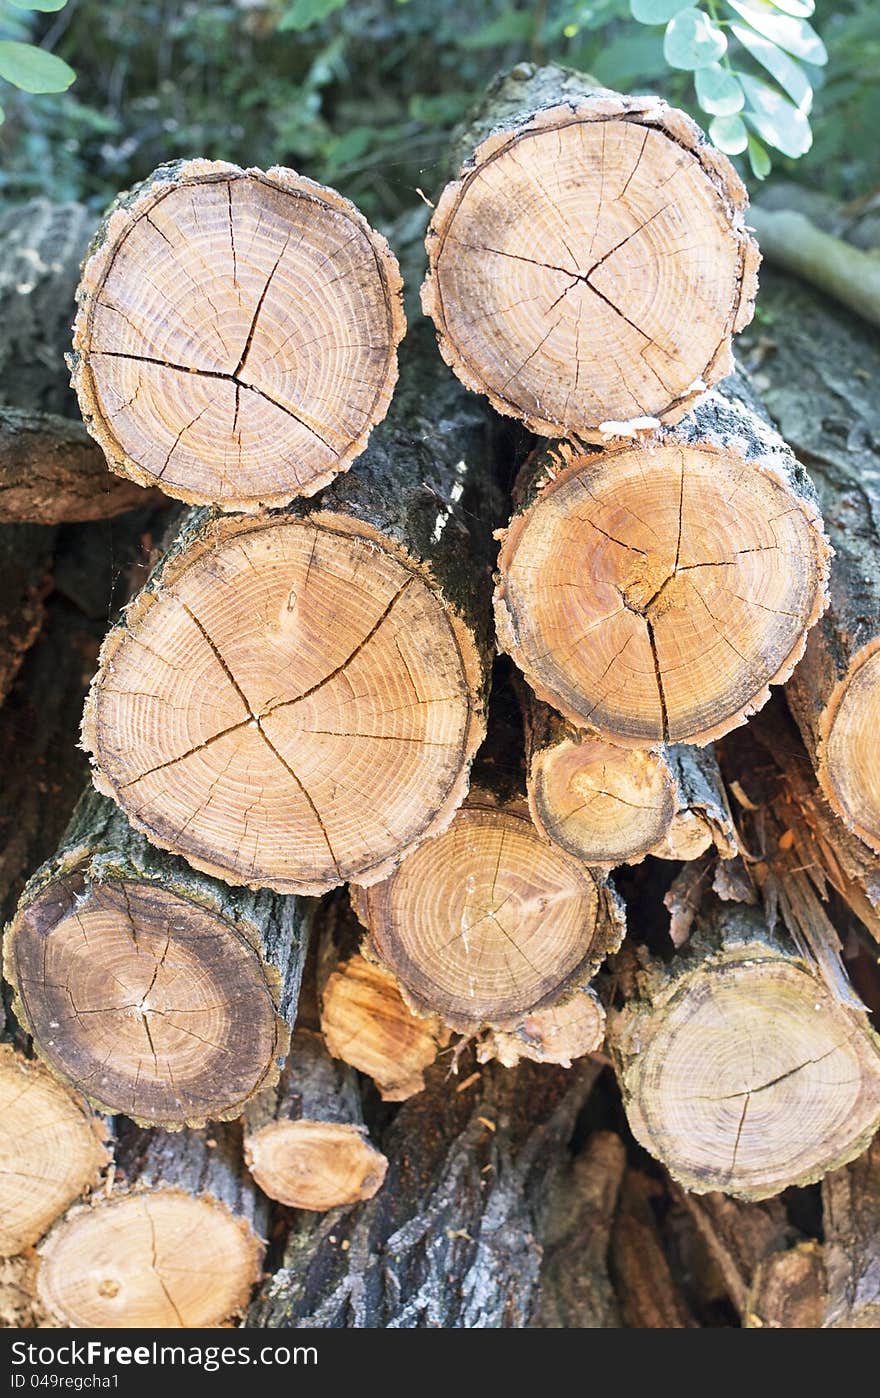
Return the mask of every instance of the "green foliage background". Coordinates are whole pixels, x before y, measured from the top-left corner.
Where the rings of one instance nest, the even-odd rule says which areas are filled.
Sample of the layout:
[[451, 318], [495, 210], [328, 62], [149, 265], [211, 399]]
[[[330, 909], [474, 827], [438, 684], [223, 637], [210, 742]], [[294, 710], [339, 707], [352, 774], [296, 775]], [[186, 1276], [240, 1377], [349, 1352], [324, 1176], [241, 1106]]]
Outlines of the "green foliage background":
[[[7, 121], [0, 129], [0, 198], [17, 201], [41, 191], [58, 200], [79, 198], [98, 208], [164, 160], [197, 154], [249, 164], [283, 163], [342, 189], [380, 223], [413, 205], [418, 187], [433, 196], [442, 177], [441, 159], [448, 134], [496, 70], [524, 59], [553, 60], [587, 70], [609, 87], [660, 93], [695, 114], [691, 74], [670, 71], [663, 58], [662, 32], [634, 23], [626, 0], [377, 0], [72, 0], [57, 14], [27, 14], [0, 0], [0, 37], [41, 43], [77, 69], [77, 80], [67, 93], [39, 96], [9, 91], [3, 95]], [[877, 0], [820, 0], [812, 22], [830, 50], [813, 111], [814, 146], [797, 165], [797, 180], [846, 200], [880, 187], [880, 5]], [[786, 177], [795, 164], [779, 157], [773, 175]]]

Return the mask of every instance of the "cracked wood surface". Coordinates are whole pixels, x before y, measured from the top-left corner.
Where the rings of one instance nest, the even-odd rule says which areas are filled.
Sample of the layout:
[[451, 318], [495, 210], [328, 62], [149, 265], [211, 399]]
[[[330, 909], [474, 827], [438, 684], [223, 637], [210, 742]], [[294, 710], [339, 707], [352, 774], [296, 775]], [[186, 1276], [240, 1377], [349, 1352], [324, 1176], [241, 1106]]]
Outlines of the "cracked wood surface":
[[711, 748], [701, 749], [680, 745], [648, 751], [620, 748], [575, 728], [521, 684], [526, 747], [526, 765], [529, 808], [536, 826], [546, 837], [589, 865], [612, 868], [622, 863], [638, 863], [648, 854], [674, 859], [693, 859], [714, 845], [723, 858], [736, 854], [736, 837], [716, 761]]
[[517, 487], [518, 505], [499, 551], [495, 610], [499, 646], [511, 655], [535, 692], [576, 725], [621, 746], [644, 749], [685, 742], [703, 745], [738, 725], [767, 702], [770, 685], [785, 682], [803, 653], [807, 634], [826, 606], [829, 552], [811, 483], [791, 452], [756, 411], [745, 383], [733, 378], [722, 393], [714, 390], [682, 424], [660, 429], [639, 444], [619, 444], [602, 450], [562, 445], [540, 452], [524, 467]]
[[83, 270], [74, 338], [73, 377], [84, 419], [116, 472], [192, 503], [217, 503], [225, 509], [256, 510], [317, 492], [362, 453], [374, 425], [385, 417], [397, 377], [396, 348], [404, 329], [399, 268], [387, 244], [351, 204], [335, 192], [279, 166], [265, 172], [202, 159], [166, 165], [113, 205], [98, 232]]
[[8, 1044], [0, 1045], [0, 1252], [0, 1258], [16, 1255], [39, 1240], [49, 1226], [86, 1190], [97, 1186], [100, 1175], [110, 1158], [104, 1142], [105, 1129], [80, 1096], [58, 1082], [42, 1065], [27, 1059]]
[[875, 388], [880, 374], [880, 339], [877, 331], [807, 287], [774, 271], [765, 290], [770, 329], [751, 334], [747, 347], [755, 361], [755, 375], [771, 414], [813, 477], [834, 551], [828, 611], [814, 632], [787, 692], [827, 801], [852, 832], [874, 850], [880, 852], [880, 767], [876, 759], [876, 735], [880, 721], [880, 412]]
[[41, 1247], [36, 1291], [41, 1302], [57, 1319], [76, 1327], [186, 1328], [219, 1325], [242, 1311], [260, 1272], [268, 1210], [242, 1164], [240, 1126], [232, 1125], [172, 1134], [125, 1127], [116, 1146], [117, 1184], [89, 1207], [75, 1208], [53, 1229]]
[[15, 990], [17, 1015], [50, 1068], [104, 1110], [172, 1128], [240, 1115], [246, 1101], [276, 1079], [286, 1051], [306, 951], [309, 910], [302, 900], [236, 889], [194, 872], [182, 861], [152, 848], [110, 801], [89, 790], [81, 802], [55, 856], [31, 878], [4, 939], [5, 974]]
[[487, 395], [498, 411], [520, 418], [539, 434], [602, 441], [602, 427], [648, 417], [674, 423], [710, 385], [732, 370], [731, 336], [750, 321], [756, 289], [757, 249], [745, 226], [746, 191], [728, 160], [711, 147], [692, 120], [656, 98], [624, 98], [569, 70], [521, 65], [493, 83], [462, 142], [466, 153], [458, 179], [445, 187], [426, 237], [430, 268], [422, 293], [423, 307], [437, 325], [441, 352], [468, 388]]
[[141, 594], [105, 643], [84, 719], [84, 743], [97, 762], [96, 782], [155, 843], [183, 854], [194, 866], [236, 884], [315, 894], [352, 878], [366, 883], [382, 877], [427, 835], [445, 827], [465, 794], [471, 758], [484, 732], [489, 640], [491, 529], [496, 520], [484, 410], [464, 396], [424, 333], [407, 344], [400, 393], [355, 473], [339, 477], [314, 506], [299, 505], [255, 519], [193, 511]]
[[331, 1057], [320, 1033], [297, 1027], [283, 1072], [277, 1084], [250, 1103], [244, 1115], [244, 1158], [254, 1179], [267, 1196], [293, 1208], [322, 1212], [372, 1197], [382, 1186], [388, 1164], [383, 1154], [371, 1143], [363, 1117], [358, 1080], [354, 1071], [345, 1063]]
[[[496, 678], [488, 741], [478, 756], [467, 801], [444, 833], [420, 846], [387, 880], [354, 891], [354, 908], [369, 932], [368, 947], [394, 972], [403, 994], [416, 1013], [434, 1013], [453, 1028], [467, 1033], [486, 1028], [518, 1032], [529, 1017], [581, 992], [606, 955], [619, 946], [624, 930], [622, 906], [606, 878], [541, 837], [530, 818], [525, 797], [520, 716], [515, 699], [499, 668]], [[539, 1031], [533, 1036], [537, 1048], [542, 1042]], [[588, 1016], [595, 1031], [596, 1014]]]
[[[760, 910], [713, 901], [705, 903], [696, 933], [668, 966], [646, 961], [636, 997], [610, 1017], [608, 1039], [631, 1128], [638, 1139], [685, 1189], [701, 1194], [716, 1190], [747, 1199], [764, 1199], [791, 1185], [811, 1183], [862, 1153], [880, 1125], [880, 1047], [863, 1008], [851, 992], [843, 999], [810, 951]], [[790, 909], [785, 910], [788, 920], [797, 927]]]

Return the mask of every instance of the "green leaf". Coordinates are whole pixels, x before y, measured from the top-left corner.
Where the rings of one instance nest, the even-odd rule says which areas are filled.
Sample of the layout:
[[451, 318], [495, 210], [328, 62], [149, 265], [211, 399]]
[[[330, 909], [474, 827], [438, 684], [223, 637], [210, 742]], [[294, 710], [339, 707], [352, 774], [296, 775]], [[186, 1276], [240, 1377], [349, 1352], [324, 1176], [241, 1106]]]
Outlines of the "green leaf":
[[813, 90], [805, 72], [797, 62], [775, 44], [763, 38], [748, 26], [732, 23], [731, 32], [756, 60], [771, 74], [800, 110], [808, 114], [812, 108]]
[[336, 11], [344, 7], [348, 0], [293, 0], [293, 2], [283, 15], [278, 25], [278, 30], [303, 32], [323, 21]]
[[748, 152], [749, 162], [753, 173], [757, 179], [764, 180], [770, 172], [772, 167], [770, 158], [763, 144], [754, 136], [749, 133], [748, 142]]
[[0, 41], [0, 76], [20, 89], [30, 93], [47, 93], [65, 91], [75, 79], [76, 73], [60, 58], [34, 45], [12, 41]]
[[827, 51], [820, 37], [804, 19], [777, 14], [772, 7], [757, 0], [726, 0], [730, 7], [750, 24], [759, 34], [805, 62], [820, 66], [827, 62]]
[[774, 89], [760, 81], [741, 73], [740, 78], [746, 97], [747, 107], [744, 114], [753, 128], [766, 144], [792, 158], [798, 158], [806, 153], [812, 145], [812, 132], [806, 115]]
[[742, 119], [739, 115], [715, 116], [709, 126], [709, 134], [714, 145], [719, 149], [730, 155], [739, 154], [746, 150], [748, 143], [748, 132]]
[[22, 10], [43, 12], [47, 13], [60, 11], [68, 2], [68, 0], [10, 0], [10, 3], [16, 8]]
[[475, 50], [502, 46], [531, 39], [534, 28], [534, 17], [529, 11], [509, 11], [488, 22], [471, 34], [462, 34], [459, 41], [461, 48]]
[[633, 18], [644, 24], [664, 24], [681, 11], [692, 6], [692, 0], [630, 0], [630, 8]]
[[700, 69], [718, 60], [726, 51], [727, 39], [721, 30], [702, 12], [694, 8], [687, 8], [670, 20], [665, 33], [664, 46], [664, 56], [671, 67], [690, 71]]
[[708, 114], [719, 116], [730, 116], [740, 111], [744, 105], [744, 95], [740, 84], [735, 74], [717, 63], [713, 63], [697, 70], [695, 74], [695, 83], [697, 96], [701, 109]]

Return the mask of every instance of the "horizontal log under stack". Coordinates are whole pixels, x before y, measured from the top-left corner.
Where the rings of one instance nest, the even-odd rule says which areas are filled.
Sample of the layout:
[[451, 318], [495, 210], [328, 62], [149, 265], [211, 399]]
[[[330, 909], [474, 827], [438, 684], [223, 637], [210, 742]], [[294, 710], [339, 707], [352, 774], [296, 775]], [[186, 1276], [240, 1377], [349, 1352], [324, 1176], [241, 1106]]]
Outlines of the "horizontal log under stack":
[[723, 859], [737, 853], [736, 835], [713, 750], [678, 745], [646, 751], [618, 747], [576, 728], [521, 685], [526, 745], [526, 776], [530, 811], [536, 827], [543, 835], [589, 865], [614, 867], [622, 863], [637, 863], [648, 854], [673, 859], [693, 859], [714, 845]]
[[260, 1273], [267, 1211], [242, 1162], [240, 1127], [231, 1125], [175, 1134], [126, 1128], [116, 1146], [117, 1182], [112, 1191], [88, 1205], [72, 1209], [41, 1244], [37, 1288], [38, 1299], [60, 1322], [79, 1328], [195, 1328], [219, 1325], [244, 1310]]
[[796, 935], [801, 926], [787, 909], [787, 921], [797, 924], [794, 934], [763, 909], [722, 902], [707, 896], [695, 931], [670, 964], [647, 960], [635, 997], [609, 1018], [609, 1040], [632, 1132], [683, 1187], [697, 1194], [718, 1190], [746, 1199], [764, 1199], [791, 1185], [810, 1183], [861, 1154], [880, 1126], [880, 1044], [855, 996], [827, 978], [828, 956], [821, 962]]
[[463, 168], [439, 199], [428, 233], [429, 274], [422, 291], [423, 308], [436, 321], [441, 352], [467, 387], [487, 395], [497, 411], [520, 418], [537, 434], [602, 441], [604, 432], [639, 418], [675, 422], [707, 388], [732, 370], [731, 338], [752, 316], [759, 253], [746, 228], [747, 192], [727, 159], [711, 146], [689, 117], [655, 98], [629, 98], [597, 87], [591, 78], [566, 69], [522, 64], [493, 83], [460, 144]]
[[328, 1053], [371, 1077], [384, 1101], [402, 1101], [424, 1089], [424, 1073], [450, 1039], [450, 1032], [437, 1016], [414, 1015], [405, 1003], [396, 980], [388, 968], [360, 953], [363, 930], [345, 898], [330, 898], [322, 904], [317, 917], [317, 972], [320, 1001], [320, 1027]]
[[80, 802], [56, 855], [32, 876], [4, 938], [4, 972], [16, 995], [15, 1013], [49, 1066], [103, 1110], [172, 1129], [240, 1115], [246, 1102], [277, 1077], [286, 1052], [306, 951], [310, 906], [303, 900], [233, 888], [195, 872], [183, 861], [156, 850], [132, 828], [114, 804], [90, 789]]
[[647, 440], [594, 450], [563, 445], [541, 450], [523, 467], [517, 487], [517, 508], [500, 546], [495, 604], [498, 643], [515, 661], [536, 694], [575, 724], [619, 746], [647, 749], [670, 743], [705, 744], [740, 724], [769, 699], [769, 685], [785, 682], [803, 653], [807, 634], [826, 606], [829, 553], [812, 484], [786, 445], [750, 405], [747, 387], [735, 381], [723, 394], [715, 390], [680, 425], [655, 431]]
[[0, 1247], [0, 1257], [15, 1256], [38, 1241], [49, 1227], [80, 1196], [99, 1185], [101, 1175], [110, 1160], [104, 1123], [91, 1113], [84, 1100], [56, 1080], [43, 1066], [26, 1058], [7, 1042], [0, 1045]]
[[297, 1029], [279, 1082], [250, 1103], [244, 1113], [244, 1157], [254, 1179], [266, 1195], [290, 1207], [322, 1212], [372, 1197], [382, 1185], [388, 1165], [384, 1155], [371, 1144], [364, 1123], [356, 1074], [349, 1066], [331, 1057], [320, 1034], [306, 1028]]
[[80, 285], [72, 368], [83, 417], [114, 471], [186, 501], [242, 511], [283, 505], [296, 496], [313, 494], [351, 464], [388, 408], [397, 376], [396, 347], [405, 330], [399, 268], [388, 246], [350, 202], [332, 190], [280, 167], [244, 170], [221, 161], [191, 160], [163, 166], [112, 205], [91, 247]]
[[452, 1028], [469, 1035], [485, 1028], [518, 1031], [530, 1016], [582, 992], [606, 956], [620, 945], [625, 930], [622, 905], [604, 875], [588, 868], [540, 836], [529, 815], [524, 782], [522, 729], [516, 700], [500, 669], [493, 697], [488, 739], [474, 764], [470, 794], [446, 832], [426, 842], [385, 881], [353, 890], [353, 907], [369, 932], [367, 945], [395, 974], [405, 999], [417, 1013], [434, 1013]]
[[[880, 500], [880, 411], [874, 389], [880, 370], [880, 340], [876, 331], [800, 283], [774, 273], [767, 277], [764, 295], [773, 330], [751, 338], [747, 345], [766, 405], [813, 478], [834, 551], [828, 611], [811, 636], [805, 656], [786, 691], [815, 766], [821, 788], [836, 813], [857, 836], [876, 851], [880, 850], [880, 781], [874, 739], [880, 716], [880, 535], [877, 523]], [[807, 345], [823, 344], [822, 364], [805, 357]]]
[[356, 471], [339, 477], [312, 507], [302, 504], [254, 519], [194, 511], [119, 625], [107, 638], [85, 715], [82, 739], [96, 762], [96, 783], [154, 843], [182, 855], [197, 868], [233, 883], [291, 893], [320, 893], [351, 878], [365, 884], [383, 877], [424, 839], [447, 826], [467, 789], [470, 761], [484, 733], [490, 647], [491, 531], [497, 519], [485, 412], [457, 384], [436, 355], [428, 330], [410, 335], [403, 349], [403, 375], [389, 419], [376, 432]]
[[404, 1103], [380, 1143], [389, 1163], [385, 1185], [374, 1198], [351, 1209], [296, 1220], [288, 1238], [283, 1264], [250, 1309], [247, 1323], [268, 1328], [516, 1328], [526, 1325], [539, 1300], [541, 1252], [535, 1238], [546, 1195], [600, 1069], [585, 1060], [569, 1070], [525, 1063], [512, 1072], [492, 1064], [452, 1085], [440, 1064], [428, 1070], [428, 1089]]

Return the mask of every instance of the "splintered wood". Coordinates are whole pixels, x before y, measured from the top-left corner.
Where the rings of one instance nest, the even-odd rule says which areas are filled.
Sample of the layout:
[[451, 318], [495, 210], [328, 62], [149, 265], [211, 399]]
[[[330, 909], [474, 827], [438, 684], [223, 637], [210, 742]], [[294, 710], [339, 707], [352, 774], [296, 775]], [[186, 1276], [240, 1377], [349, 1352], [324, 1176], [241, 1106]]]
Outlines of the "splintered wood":
[[387, 245], [347, 199], [286, 169], [243, 170], [223, 162], [196, 160], [164, 166], [110, 209], [84, 268], [74, 340], [73, 376], [84, 418], [115, 471], [184, 500], [252, 510], [316, 492], [360, 454], [375, 423], [385, 416], [396, 379], [396, 347], [404, 328], [399, 269]]
[[731, 371], [730, 337], [752, 318], [758, 250], [745, 228], [746, 191], [732, 167], [685, 115], [654, 98], [629, 98], [590, 87], [590, 80], [560, 69], [533, 70], [523, 64], [491, 90], [466, 141], [477, 146], [439, 200], [428, 234], [429, 273], [422, 295], [424, 309], [437, 323], [442, 354], [467, 386], [488, 396], [496, 410], [522, 419], [537, 433], [602, 441], [603, 429], [645, 418], [677, 421], [704, 389]]

